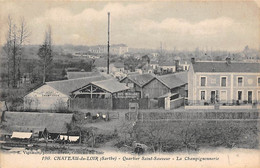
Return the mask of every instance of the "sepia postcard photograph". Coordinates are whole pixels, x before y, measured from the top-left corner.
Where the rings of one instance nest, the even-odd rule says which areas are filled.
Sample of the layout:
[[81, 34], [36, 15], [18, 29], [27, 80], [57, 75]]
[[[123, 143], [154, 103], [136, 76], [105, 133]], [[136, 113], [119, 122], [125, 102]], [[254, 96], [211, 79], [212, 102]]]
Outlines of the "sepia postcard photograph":
[[75, 168], [193, 168], [260, 168], [260, 162], [260, 0], [184, 0], [156, 0], [150, 1], [128, 0], [112, 0], [108, 1], [90, 0], [0, 0], [0, 168]]

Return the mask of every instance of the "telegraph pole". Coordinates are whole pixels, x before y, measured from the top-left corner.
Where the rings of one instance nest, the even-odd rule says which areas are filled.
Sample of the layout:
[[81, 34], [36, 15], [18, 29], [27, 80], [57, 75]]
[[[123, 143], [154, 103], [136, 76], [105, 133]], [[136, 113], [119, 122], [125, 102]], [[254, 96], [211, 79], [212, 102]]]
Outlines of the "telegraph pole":
[[110, 43], [109, 45], [110, 37], [110, 12], [108, 12], [108, 51], [107, 64], [107, 74], [109, 74], [109, 53]]

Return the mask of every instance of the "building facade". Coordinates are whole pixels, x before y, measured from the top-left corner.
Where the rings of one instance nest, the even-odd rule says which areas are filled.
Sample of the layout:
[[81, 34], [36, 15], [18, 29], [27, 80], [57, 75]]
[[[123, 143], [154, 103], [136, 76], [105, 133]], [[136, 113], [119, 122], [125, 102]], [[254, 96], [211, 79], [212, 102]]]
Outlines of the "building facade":
[[167, 72], [171, 73], [176, 72], [176, 67], [175, 62], [161, 62], [160, 64], [159, 62], [159, 67], [162, 72]]
[[190, 104], [212, 104], [219, 103], [224, 104], [228, 103], [235, 104], [250, 104], [259, 102], [260, 96], [260, 73], [259, 75], [260, 67], [260, 63], [231, 62], [229, 58], [227, 61], [221, 62], [196, 62], [193, 60], [188, 73], [188, 100]]
[[[110, 53], [116, 55], [122, 55], [128, 52], [128, 46], [125, 44], [113, 44], [115, 45], [111, 45], [110, 48]], [[91, 46], [89, 50], [89, 52], [97, 54], [102, 54], [107, 53], [107, 45], [99, 45], [95, 46]]]

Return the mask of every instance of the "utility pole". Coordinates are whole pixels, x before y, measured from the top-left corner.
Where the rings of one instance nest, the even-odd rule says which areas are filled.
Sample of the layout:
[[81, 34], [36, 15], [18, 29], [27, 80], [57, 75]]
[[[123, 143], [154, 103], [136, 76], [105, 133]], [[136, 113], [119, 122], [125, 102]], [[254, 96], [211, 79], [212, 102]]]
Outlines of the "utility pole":
[[108, 51], [107, 64], [107, 74], [109, 74], [109, 53], [110, 43], [109, 45], [110, 37], [110, 12], [108, 12]]
[[162, 57], [163, 48], [162, 47], [162, 42], [160, 42], [160, 51]]

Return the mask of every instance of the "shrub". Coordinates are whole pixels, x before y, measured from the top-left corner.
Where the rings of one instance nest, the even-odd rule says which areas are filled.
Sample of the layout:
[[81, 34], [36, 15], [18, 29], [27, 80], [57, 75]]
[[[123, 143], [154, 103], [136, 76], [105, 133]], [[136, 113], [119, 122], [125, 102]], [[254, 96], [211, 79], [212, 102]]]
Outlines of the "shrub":
[[234, 121], [200, 121], [202, 120], [194, 121], [188, 121], [182, 120], [184, 121], [160, 122], [146, 122], [144, 123], [138, 122], [135, 128], [136, 141], [147, 145], [152, 148], [154, 152], [159, 151], [169, 151], [167, 152], [182, 150], [197, 150], [203, 146], [222, 147], [233, 148], [234, 146], [239, 147], [253, 148], [257, 148], [258, 144], [258, 130], [256, 121], [247, 122], [239, 121], [240, 122]]

